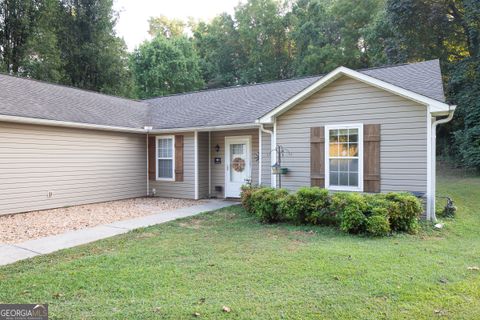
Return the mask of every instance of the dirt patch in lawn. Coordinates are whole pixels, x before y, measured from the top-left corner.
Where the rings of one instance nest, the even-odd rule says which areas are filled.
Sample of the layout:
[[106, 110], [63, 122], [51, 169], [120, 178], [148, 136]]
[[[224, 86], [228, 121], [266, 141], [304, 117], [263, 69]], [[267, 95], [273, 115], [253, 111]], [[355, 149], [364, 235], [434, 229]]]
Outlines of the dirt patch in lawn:
[[184, 228], [188, 228], [197, 230], [201, 228], [202, 226], [202, 220], [200, 219], [192, 219], [187, 222], [185, 222], [179, 223], [179, 226]]
[[24, 241], [52, 235], [60, 234], [69, 231], [87, 228], [133, 218], [140, 217], [191, 206], [202, 204], [205, 201], [199, 201], [179, 199], [159, 198], [135, 198], [108, 202], [68, 207], [48, 210], [36, 211], [8, 216], [0, 216], [0, 243], [18, 243]]

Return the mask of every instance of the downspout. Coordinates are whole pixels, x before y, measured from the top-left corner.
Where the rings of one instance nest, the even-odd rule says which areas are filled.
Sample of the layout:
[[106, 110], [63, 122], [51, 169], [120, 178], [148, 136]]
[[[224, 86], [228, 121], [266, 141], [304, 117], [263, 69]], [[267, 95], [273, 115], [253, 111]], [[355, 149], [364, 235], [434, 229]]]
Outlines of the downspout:
[[198, 131], [194, 131], [194, 185], [194, 196], [195, 200], [199, 200], [199, 178], [198, 169], [199, 171], [198, 161], [199, 157], [198, 152]]
[[208, 137], [209, 141], [208, 146], [209, 150], [208, 155], [208, 172], [209, 176], [208, 185], [209, 190], [208, 191], [208, 196], [210, 199], [212, 195], [211, 180], [212, 182], [211, 175], [211, 165], [212, 161], [211, 152], [211, 131], [208, 132]]
[[262, 184], [262, 167], [263, 163], [262, 158], [263, 149], [262, 145], [263, 143], [262, 132], [260, 128], [259, 127], [258, 133], [259, 135], [258, 140], [259, 138], [258, 157], [258, 185], [261, 186]]
[[144, 127], [144, 129], [146, 132], [146, 165], [147, 181], [146, 186], [147, 184], [147, 194], [146, 192], [147, 197], [148, 197], [150, 193], [150, 189], [149, 180], [150, 182], [149, 175], [149, 133], [151, 132], [152, 128], [153, 127], [147, 127], [148, 126]]
[[[271, 136], [271, 143], [272, 145], [273, 135], [274, 134], [272, 130], [269, 130], [265, 129], [263, 124], [260, 124], [260, 131], [268, 134]], [[271, 164], [273, 164], [272, 161], [273, 161], [272, 156], [270, 151]], [[273, 181], [273, 179], [272, 181], [273, 177], [271, 177], [271, 185]], [[261, 155], [260, 156], [261, 158]]]
[[437, 120], [432, 123], [431, 130], [431, 179], [430, 204], [431, 211], [429, 218], [427, 215], [427, 219], [435, 222], [437, 221], [436, 216], [435, 210], [436, 192], [436, 129], [439, 124], [443, 124], [447, 123], [452, 120], [456, 106], [451, 106], [454, 108], [449, 109], [449, 113], [447, 117], [442, 119]]

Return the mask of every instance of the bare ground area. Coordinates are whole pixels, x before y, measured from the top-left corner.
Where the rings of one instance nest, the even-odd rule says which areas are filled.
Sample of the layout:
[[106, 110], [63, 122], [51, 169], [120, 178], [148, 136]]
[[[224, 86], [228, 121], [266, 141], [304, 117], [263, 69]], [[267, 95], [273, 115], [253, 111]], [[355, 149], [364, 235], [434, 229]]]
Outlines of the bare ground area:
[[135, 198], [108, 202], [37, 211], [7, 216], [0, 216], [0, 243], [15, 243], [47, 236], [59, 234], [69, 231], [87, 228], [133, 218], [150, 215], [158, 213], [201, 204], [203, 201], [163, 198]]

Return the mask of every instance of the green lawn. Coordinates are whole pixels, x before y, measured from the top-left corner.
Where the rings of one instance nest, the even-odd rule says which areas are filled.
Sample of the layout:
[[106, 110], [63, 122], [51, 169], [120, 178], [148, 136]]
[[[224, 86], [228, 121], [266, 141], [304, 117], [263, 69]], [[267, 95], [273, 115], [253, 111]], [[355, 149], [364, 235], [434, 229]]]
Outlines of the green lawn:
[[[418, 235], [400, 235], [379, 239], [351, 236], [324, 227], [295, 227], [284, 225], [260, 225], [238, 207], [223, 210], [150, 228], [0, 268], [0, 303], [49, 303], [51, 319], [164, 319], [190, 319], [198, 311], [199, 318], [270, 319], [303, 319], [322, 318], [345, 319], [430, 319], [435, 318], [476, 319], [480, 318], [480, 271], [468, 270], [473, 266], [480, 267], [480, 178], [466, 178], [444, 177], [439, 180], [439, 193], [453, 196], [459, 208], [456, 220], [447, 220], [445, 229], [438, 231], [427, 228]], [[224, 305], [232, 308], [230, 313], [221, 312]]]

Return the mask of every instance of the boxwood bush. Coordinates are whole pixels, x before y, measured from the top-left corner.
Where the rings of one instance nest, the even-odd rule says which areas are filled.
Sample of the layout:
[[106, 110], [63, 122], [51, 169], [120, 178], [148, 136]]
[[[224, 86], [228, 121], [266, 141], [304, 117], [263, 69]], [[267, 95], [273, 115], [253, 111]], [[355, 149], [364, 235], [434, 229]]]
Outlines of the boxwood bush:
[[284, 215], [280, 209], [279, 205], [284, 197], [288, 196], [288, 191], [284, 189], [264, 188], [260, 188], [252, 192], [251, 196], [250, 203], [253, 209], [252, 212], [258, 217], [261, 222], [270, 223], [280, 222], [286, 220]]
[[242, 205], [245, 209], [247, 212], [252, 213], [254, 212], [254, 209], [252, 201], [252, 196], [253, 192], [261, 188], [259, 186], [247, 185], [243, 185], [241, 188], [241, 199]]
[[418, 226], [418, 220], [423, 210], [421, 202], [413, 195], [406, 193], [370, 194], [348, 193], [343, 192], [335, 193], [330, 193], [326, 190], [315, 187], [304, 187], [293, 193], [289, 193], [284, 189], [278, 189], [262, 187], [243, 186], [242, 191], [242, 203], [246, 211], [257, 216], [260, 221], [267, 223], [283, 222], [285, 221], [300, 224], [331, 225], [339, 227], [342, 231], [355, 234], [365, 234], [375, 236], [384, 236], [394, 232], [415, 232]]
[[332, 195], [332, 209], [339, 218], [340, 224], [340, 230], [351, 233], [362, 233], [366, 231], [366, 218], [365, 213], [367, 206], [364, 196], [357, 193], [336, 193]]
[[286, 218], [298, 224], [303, 224], [307, 223], [314, 224], [335, 224], [335, 215], [331, 215], [330, 204], [331, 200], [327, 190], [316, 187], [305, 187], [298, 190], [297, 192], [284, 197], [280, 203], [280, 210], [282, 211]]

